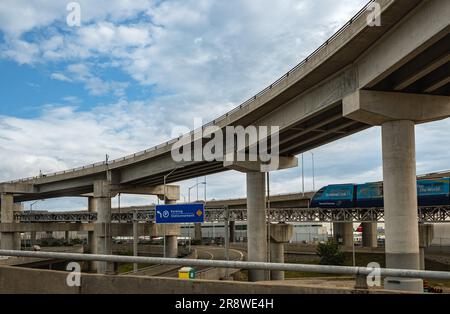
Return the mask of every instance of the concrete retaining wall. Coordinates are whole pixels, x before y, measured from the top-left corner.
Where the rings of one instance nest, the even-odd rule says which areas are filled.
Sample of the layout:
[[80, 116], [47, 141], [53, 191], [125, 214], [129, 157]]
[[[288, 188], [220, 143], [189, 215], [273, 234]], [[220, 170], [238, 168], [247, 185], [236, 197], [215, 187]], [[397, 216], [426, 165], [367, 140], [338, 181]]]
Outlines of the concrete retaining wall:
[[183, 280], [167, 278], [159, 278], [132, 276], [115, 276], [91, 274], [82, 274], [81, 287], [70, 287], [66, 285], [67, 272], [30, 269], [4, 266], [0, 266], [0, 293], [35, 293], [40, 294], [49, 293], [54, 294], [58, 293], [71, 294], [102, 294], [106, 293], [119, 294], [272, 294], [339, 293], [345, 294], [358, 292], [353, 289], [342, 289], [320, 288], [304, 286], [283, 285], [279, 283], [256, 283], [197, 280]]

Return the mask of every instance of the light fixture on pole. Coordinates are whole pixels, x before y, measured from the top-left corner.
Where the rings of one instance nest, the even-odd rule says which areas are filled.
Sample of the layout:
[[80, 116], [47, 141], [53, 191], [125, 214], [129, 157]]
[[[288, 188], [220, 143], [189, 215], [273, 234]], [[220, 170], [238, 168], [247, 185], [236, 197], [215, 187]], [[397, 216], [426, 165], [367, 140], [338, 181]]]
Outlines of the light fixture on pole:
[[314, 154], [311, 150], [310, 154], [311, 152], [312, 160], [312, 170], [313, 186], [313, 190], [315, 193], [315, 167]]
[[[206, 181], [204, 182], [199, 182], [188, 188], [188, 201], [190, 204], [191, 200], [191, 191], [192, 189], [197, 187], [197, 191], [198, 190], [198, 186], [204, 184], [205, 186], [205, 192], [206, 190]], [[197, 196], [197, 200], [195, 201], [198, 201], [198, 193]], [[206, 199], [205, 200], [206, 202]]]
[[[35, 204], [41, 201], [44, 201], [42, 200], [37, 200], [31, 203], [29, 209], [30, 207], [30, 216], [32, 213], [32, 209]], [[34, 245], [33, 241], [34, 242], [32, 238], [33, 238], [31, 234], [32, 232], [30, 234], [30, 248]], [[26, 247], [26, 242], [25, 245]]]

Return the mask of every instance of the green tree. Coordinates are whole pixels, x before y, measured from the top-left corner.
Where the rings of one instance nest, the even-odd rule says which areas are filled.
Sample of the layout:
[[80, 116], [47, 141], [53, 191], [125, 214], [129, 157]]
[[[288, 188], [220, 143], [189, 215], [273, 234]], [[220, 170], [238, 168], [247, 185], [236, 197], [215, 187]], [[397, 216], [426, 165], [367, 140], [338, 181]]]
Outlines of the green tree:
[[320, 258], [320, 264], [323, 265], [339, 265], [337, 266], [343, 265], [344, 261], [344, 254], [339, 249], [339, 247], [337, 243], [329, 242], [331, 243], [320, 243], [317, 248], [317, 254]]

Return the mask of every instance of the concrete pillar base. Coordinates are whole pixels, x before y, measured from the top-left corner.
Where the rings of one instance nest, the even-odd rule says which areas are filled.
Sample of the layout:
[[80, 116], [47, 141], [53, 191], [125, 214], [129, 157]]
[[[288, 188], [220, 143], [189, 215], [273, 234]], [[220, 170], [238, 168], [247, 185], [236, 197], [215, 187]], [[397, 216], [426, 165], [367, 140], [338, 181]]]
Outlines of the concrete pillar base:
[[422, 248], [421, 246], [419, 250], [420, 266], [420, 270], [425, 270], [425, 254], [423, 246]]
[[352, 247], [353, 245], [353, 223], [349, 222], [335, 222], [337, 223], [333, 223], [333, 237], [334, 241], [340, 245], [347, 247]]
[[195, 223], [194, 228], [194, 240], [197, 241], [201, 242], [202, 240], [202, 224], [200, 223]]
[[175, 235], [168, 235], [170, 236], [165, 236], [165, 248], [164, 248], [166, 256], [164, 257], [169, 258], [177, 258], [178, 256], [178, 245], [177, 236]]
[[230, 243], [234, 243], [235, 241], [235, 221], [229, 221], [229, 241]]
[[14, 250], [15, 248], [14, 234], [10, 233], [2, 233], [1, 236], [0, 244], [0, 248], [3, 250]]
[[[278, 224], [269, 224], [270, 234], [270, 241], [271, 239], [270, 248], [270, 261], [274, 263], [284, 263], [284, 245], [290, 241], [293, 235], [293, 226], [289, 224], [282, 223]], [[271, 271], [271, 280], [285, 280], [285, 271]]]
[[[269, 260], [273, 263], [284, 263], [284, 243], [271, 242], [270, 245], [270, 252], [271, 260]], [[285, 272], [283, 271], [277, 271], [273, 270], [270, 272], [271, 276], [271, 280], [284, 280], [285, 278]]]
[[377, 234], [377, 224], [375, 221], [374, 223], [370, 222], [368, 223], [362, 223], [362, 230], [363, 228], [362, 235], [362, 246], [365, 247], [374, 248], [378, 247]]
[[423, 293], [423, 280], [419, 279], [398, 278], [394, 277], [387, 277], [384, 282], [384, 289], [387, 290], [392, 290], [403, 291], [414, 292]]
[[34, 231], [30, 233], [30, 238], [31, 244], [32, 246], [36, 244], [36, 238], [37, 240], [36, 232]]

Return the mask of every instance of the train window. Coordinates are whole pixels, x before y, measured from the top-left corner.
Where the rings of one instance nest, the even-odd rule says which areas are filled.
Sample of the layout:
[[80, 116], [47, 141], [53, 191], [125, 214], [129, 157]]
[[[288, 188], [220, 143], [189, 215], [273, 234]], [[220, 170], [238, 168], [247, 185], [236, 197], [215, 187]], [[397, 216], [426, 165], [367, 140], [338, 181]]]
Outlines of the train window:
[[357, 190], [358, 199], [359, 198], [376, 198], [383, 197], [383, 184], [381, 183], [367, 183], [369, 184], [358, 185]]
[[328, 198], [348, 198], [352, 196], [352, 189], [348, 187], [332, 187], [325, 192], [325, 197]]

